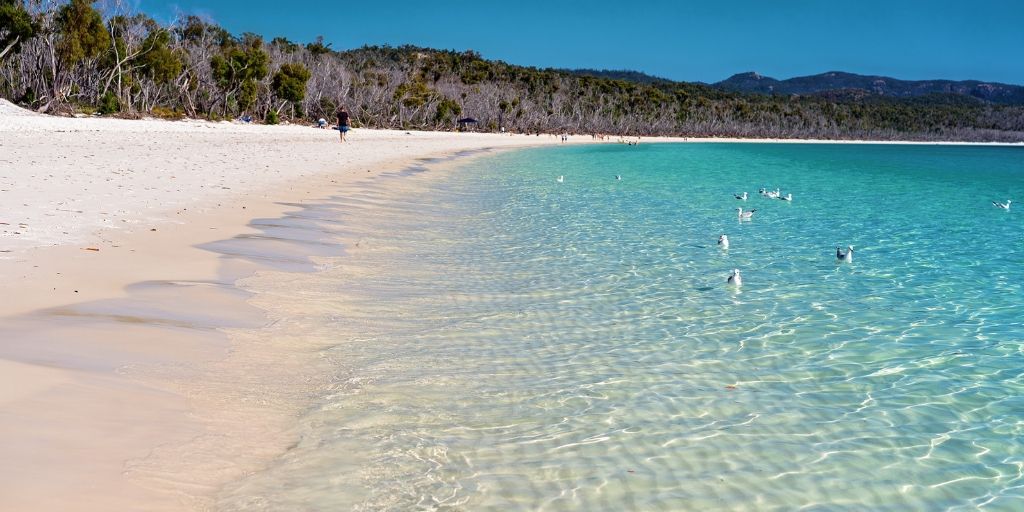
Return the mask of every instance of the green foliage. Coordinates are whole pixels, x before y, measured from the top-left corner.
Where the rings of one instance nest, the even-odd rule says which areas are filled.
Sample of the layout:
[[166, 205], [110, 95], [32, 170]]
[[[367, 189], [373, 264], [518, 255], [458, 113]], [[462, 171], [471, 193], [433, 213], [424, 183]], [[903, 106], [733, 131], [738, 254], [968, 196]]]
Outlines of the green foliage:
[[228, 46], [233, 40], [230, 34], [224, 29], [218, 26], [207, 23], [197, 16], [190, 15], [181, 23], [177, 29], [178, 35], [183, 41], [194, 44], [199, 44], [208, 39], [221, 48]]
[[232, 43], [220, 54], [214, 55], [211, 59], [212, 76], [222, 90], [229, 91], [239, 86], [244, 82], [258, 80], [264, 78], [268, 72], [267, 67], [269, 60], [269, 55], [262, 49], [263, 43], [258, 37], [249, 36], [240, 44]]
[[184, 114], [180, 111], [176, 109], [171, 109], [163, 107], [157, 106], [152, 109], [151, 114], [158, 118], [170, 120], [178, 120], [183, 118]]
[[436, 92], [427, 86], [420, 76], [412, 81], [406, 82], [397, 87], [393, 97], [405, 106], [409, 108], [416, 108], [422, 106], [431, 100], [436, 96]]
[[279, 116], [276, 110], [269, 110], [265, 118], [264, 123], [270, 125], [274, 125], [279, 124]]
[[242, 82], [237, 99], [238, 106], [241, 110], [245, 111], [251, 108], [256, 101], [258, 96], [258, 83], [253, 79], [247, 79]]
[[7, 55], [15, 53], [19, 50], [22, 43], [33, 37], [38, 29], [37, 24], [25, 10], [20, 0], [0, 0], [0, 62]]
[[330, 46], [330, 42], [326, 45], [323, 44], [323, 36], [317, 36], [315, 41], [307, 44], [306, 47], [307, 51], [309, 51], [312, 56], [317, 57], [327, 54], [331, 53]]
[[110, 47], [110, 36], [99, 12], [92, 7], [92, 2], [88, 0], [72, 0], [67, 4], [63, 5], [57, 12], [56, 23], [60, 36], [57, 46], [57, 53], [62, 63], [67, 66], [75, 64], [82, 60], [95, 58]]
[[164, 84], [169, 83], [178, 77], [184, 69], [184, 60], [180, 53], [170, 48], [170, 32], [160, 29], [149, 33], [142, 46], [148, 50], [139, 57], [138, 62], [141, 66], [143, 71], [158, 84]]
[[311, 75], [308, 69], [300, 63], [287, 63], [282, 65], [278, 72], [275, 73], [272, 80], [272, 89], [277, 96], [282, 99], [293, 102], [299, 102], [303, 100], [305, 96], [306, 88], [307, 83]]
[[284, 37], [276, 37], [270, 41], [270, 45], [282, 52], [290, 54], [298, 51], [302, 48], [298, 44], [291, 41]]
[[[0, 0], [0, 53], [1, 94], [27, 104], [40, 103], [115, 111], [150, 111], [159, 116], [193, 115], [216, 119], [247, 113], [273, 123], [282, 105], [292, 114], [331, 118], [338, 105], [354, 106], [362, 126], [415, 129], [444, 126], [467, 111], [480, 121], [476, 129], [551, 132], [569, 130], [612, 134], [830, 138], [1024, 140], [1024, 108], [951, 93], [903, 100], [880, 96], [861, 89], [810, 95], [751, 95], [724, 91], [704, 85], [651, 79], [626, 72], [578, 73], [513, 65], [483, 58], [477, 53], [402, 46], [365, 47], [336, 53], [320, 38], [304, 46], [279, 37], [268, 44], [252, 33], [234, 37], [224, 29], [192, 15], [173, 27], [163, 27], [145, 16], [114, 16], [106, 26], [88, 0], [39, 0], [52, 15], [58, 62], [55, 74], [46, 55], [15, 54], [15, 46], [37, 29], [24, 11], [25, 0]], [[310, 98], [305, 93], [315, 75], [317, 96]], [[100, 94], [109, 88], [118, 96]]]
[[120, 112], [120, 102], [116, 94], [112, 91], [108, 91], [100, 98], [99, 111], [100, 113], [106, 115]]
[[448, 98], [443, 98], [439, 103], [435, 115], [435, 121], [438, 123], [447, 123], [451, 121], [462, 113], [462, 107], [456, 102]]

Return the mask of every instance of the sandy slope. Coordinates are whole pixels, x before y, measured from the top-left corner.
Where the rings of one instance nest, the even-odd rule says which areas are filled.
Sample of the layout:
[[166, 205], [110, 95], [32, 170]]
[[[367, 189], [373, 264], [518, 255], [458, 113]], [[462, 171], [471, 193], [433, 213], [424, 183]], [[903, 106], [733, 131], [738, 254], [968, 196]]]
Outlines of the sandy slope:
[[[36, 115], [0, 101], [0, 292], [0, 504], [0, 510], [187, 510], [207, 508], [218, 485], [241, 475], [283, 450], [289, 424], [287, 406], [269, 408], [247, 398], [253, 390], [278, 387], [311, 363], [281, 347], [250, 350], [224, 329], [258, 329], [267, 322], [263, 312], [251, 306], [232, 283], [261, 266], [229, 258], [202, 245], [260, 232], [249, 223], [255, 218], [276, 218], [297, 205], [337, 194], [356, 193], [368, 178], [415, 163], [416, 159], [467, 150], [560, 143], [553, 137], [354, 130], [348, 143], [339, 144], [336, 131], [294, 126], [269, 127], [223, 123], [58, 118]], [[290, 249], [303, 259], [307, 248]], [[256, 250], [274, 250], [271, 241]]]

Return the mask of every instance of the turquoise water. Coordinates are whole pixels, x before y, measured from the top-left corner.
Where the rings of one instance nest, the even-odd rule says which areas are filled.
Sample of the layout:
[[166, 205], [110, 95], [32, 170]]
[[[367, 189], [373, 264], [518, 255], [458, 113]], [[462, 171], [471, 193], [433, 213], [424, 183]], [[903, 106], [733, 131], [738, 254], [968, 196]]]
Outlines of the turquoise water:
[[[335, 370], [330, 387], [313, 391], [316, 406], [300, 419], [298, 444], [266, 470], [226, 488], [219, 504], [226, 509], [327, 510], [1024, 510], [1024, 303], [1024, 151], [1020, 148], [874, 145], [652, 144], [537, 149], [476, 158], [442, 179], [401, 175], [382, 179], [368, 193], [334, 201], [350, 252], [307, 277], [273, 282], [291, 295], [295, 337], [328, 341], [320, 354]], [[794, 194], [792, 203], [760, 197], [760, 186]], [[835, 247], [856, 246], [852, 264], [836, 263]], [[999, 211], [990, 201], [1019, 198], [1021, 211]], [[737, 290], [724, 282], [731, 268], [741, 269], [744, 285]], [[758, 209], [750, 223], [737, 220], [736, 206]], [[391, 192], [399, 180], [416, 183], [413, 191]], [[715, 246], [722, 232], [732, 240], [728, 252]], [[744, 190], [751, 195], [745, 203], [732, 198]]]

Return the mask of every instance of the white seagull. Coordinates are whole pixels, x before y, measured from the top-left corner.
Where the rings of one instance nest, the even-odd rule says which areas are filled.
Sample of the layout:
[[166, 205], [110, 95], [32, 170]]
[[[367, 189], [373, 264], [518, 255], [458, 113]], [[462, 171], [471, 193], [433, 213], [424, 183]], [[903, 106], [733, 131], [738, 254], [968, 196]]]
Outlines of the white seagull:
[[616, 175], [615, 178], [616, 180], [620, 180], [622, 179], [620, 175]]
[[726, 234], [721, 234], [718, 240], [718, 245], [720, 245], [722, 249], [726, 249], [725, 250], [729, 249], [729, 240]]
[[852, 262], [854, 250], [854, 248], [851, 244], [847, 249], [847, 253], [843, 253], [839, 247], [836, 248], [836, 256], [838, 261], [843, 262]]
[[1000, 203], [996, 201], [992, 202], [993, 206], [1009, 211], [1012, 201], [1009, 199], [1007, 199], [1006, 203]]
[[746, 192], [742, 192], [742, 194], [734, 194], [735, 199], [746, 201], [748, 197], [748, 193]]
[[785, 201], [792, 201], [792, 194], [790, 193], [789, 192], [786, 196], [778, 197], [778, 199]]
[[559, 177], [558, 175], [557, 182], [559, 183], [563, 183], [564, 179], [564, 176], [560, 175]]
[[753, 217], [753, 213], [758, 210], [754, 209], [745, 212], [742, 207], [737, 208], [738, 218], [741, 220], [749, 220]]
[[737, 269], [733, 269], [732, 273], [727, 277], [727, 283], [732, 285], [738, 287], [742, 285], [742, 280], [740, 275], [740, 271]]

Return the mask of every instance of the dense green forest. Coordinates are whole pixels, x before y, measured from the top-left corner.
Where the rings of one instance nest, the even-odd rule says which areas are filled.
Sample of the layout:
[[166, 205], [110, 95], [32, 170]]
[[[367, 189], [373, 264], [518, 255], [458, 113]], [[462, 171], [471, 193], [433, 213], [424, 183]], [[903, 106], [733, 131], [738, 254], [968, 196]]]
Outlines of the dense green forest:
[[357, 126], [411, 129], [454, 129], [459, 116], [475, 117], [481, 130], [652, 135], [1007, 141], [1024, 141], [1024, 107], [993, 104], [967, 96], [940, 95], [900, 100], [850, 92], [821, 95], [758, 95], [729, 92], [698, 84], [657, 80], [646, 83], [591, 74], [518, 66], [482, 58], [478, 53], [407, 47], [367, 47], [336, 52], [320, 39], [305, 44], [248, 33], [235, 35], [198, 16], [186, 16], [167, 27], [115, 0], [99, 4], [86, 0], [0, 0], [0, 95], [29, 109], [56, 114], [79, 112], [131, 117], [143, 115], [219, 119], [248, 115], [262, 122], [306, 122], [331, 115], [339, 105], [347, 106]]

